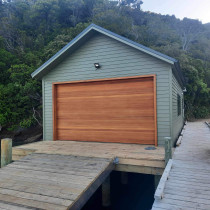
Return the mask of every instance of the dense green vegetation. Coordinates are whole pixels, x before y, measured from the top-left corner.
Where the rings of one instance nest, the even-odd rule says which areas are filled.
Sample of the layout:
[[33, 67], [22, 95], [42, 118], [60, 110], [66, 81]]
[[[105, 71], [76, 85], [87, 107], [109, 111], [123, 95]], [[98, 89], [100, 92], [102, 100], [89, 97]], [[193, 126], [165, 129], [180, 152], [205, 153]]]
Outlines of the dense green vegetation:
[[203, 24], [197, 20], [188, 19], [180, 20], [174, 16], [162, 15], [140, 11], [140, 5], [133, 5], [133, 8], [129, 7], [127, 3], [135, 3], [135, 1], [129, 0], [125, 1], [120, 5], [104, 0], [14, 0], [0, 2], [0, 125], [9, 129], [13, 129], [17, 127], [29, 127], [41, 122], [41, 82], [31, 79], [30, 75], [34, 70], [76, 36], [80, 32], [92, 22], [142, 44], [152, 48], [175, 58], [179, 60], [185, 77], [187, 82], [187, 92], [185, 95], [186, 118], [199, 118], [209, 116], [210, 110], [210, 24]]

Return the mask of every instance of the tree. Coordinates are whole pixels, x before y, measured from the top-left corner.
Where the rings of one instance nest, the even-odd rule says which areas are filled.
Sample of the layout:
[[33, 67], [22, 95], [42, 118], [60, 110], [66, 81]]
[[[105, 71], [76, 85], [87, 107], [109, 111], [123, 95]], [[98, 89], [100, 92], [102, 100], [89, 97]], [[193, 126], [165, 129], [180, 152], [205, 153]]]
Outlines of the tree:
[[15, 128], [16, 126], [29, 127], [34, 124], [41, 121], [41, 106], [40, 108], [41, 100], [41, 89], [40, 82], [31, 78], [30, 74], [34, 71], [32, 68], [24, 64], [14, 65], [9, 69], [9, 83], [5, 85], [0, 84], [0, 125], [5, 126], [11, 128]]
[[109, 8], [109, 7], [104, 8], [102, 7], [97, 10], [94, 16], [93, 21], [94, 23], [99, 25], [109, 30], [113, 31], [118, 34], [123, 35], [127, 37], [129, 37], [130, 32], [132, 28], [132, 19], [121, 14], [118, 10]]
[[75, 26], [65, 30], [62, 35], [59, 35], [57, 36], [44, 48], [43, 53], [43, 58], [46, 60], [50, 58], [51, 57], [62, 48], [67, 44], [81, 32], [88, 26], [88, 24], [84, 24], [80, 23]]
[[210, 111], [210, 106], [209, 108], [210, 100], [210, 90], [204, 80], [205, 76], [204, 63], [202, 60], [197, 59], [193, 59], [190, 57], [184, 54], [183, 53], [180, 57], [181, 66], [185, 76], [187, 79], [187, 91], [185, 95], [186, 107], [186, 114], [188, 119], [193, 118], [202, 118], [209, 115]]
[[18, 61], [15, 57], [14, 55], [13, 55], [9, 52], [5, 50], [0, 48], [0, 84], [7, 84], [7, 83], [9, 80], [9, 74], [8, 70], [11, 66], [13, 64], [18, 62]]
[[143, 1], [139, 0], [121, 0], [119, 1], [118, 1], [120, 6], [130, 6], [131, 8], [140, 10], [141, 8], [142, 3], [143, 5]]
[[203, 31], [203, 27], [201, 22], [200, 21], [186, 18], [184, 18], [183, 21], [181, 21], [177, 28], [177, 30], [181, 38], [182, 44], [182, 48], [184, 51], [188, 51], [190, 46], [193, 42], [195, 42], [198, 37]]

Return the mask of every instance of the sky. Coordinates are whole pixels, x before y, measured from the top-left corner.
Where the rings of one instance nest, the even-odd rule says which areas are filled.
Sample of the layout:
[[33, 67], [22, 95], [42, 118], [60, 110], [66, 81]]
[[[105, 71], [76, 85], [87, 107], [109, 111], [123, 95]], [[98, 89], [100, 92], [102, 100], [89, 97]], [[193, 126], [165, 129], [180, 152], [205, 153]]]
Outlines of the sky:
[[143, 4], [141, 7], [143, 11], [149, 11], [157, 13], [164, 14], [175, 15], [177, 18], [182, 19], [186, 17], [193, 19], [198, 19], [203, 22], [201, 23], [206, 23], [210, 22], [210, 0], [143, 0]]

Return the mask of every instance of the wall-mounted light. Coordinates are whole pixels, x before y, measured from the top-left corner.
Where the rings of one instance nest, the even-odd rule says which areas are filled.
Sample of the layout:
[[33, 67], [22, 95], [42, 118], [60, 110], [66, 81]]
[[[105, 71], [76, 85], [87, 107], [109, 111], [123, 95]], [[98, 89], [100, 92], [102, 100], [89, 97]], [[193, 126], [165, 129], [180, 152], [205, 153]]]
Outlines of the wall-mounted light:
[[95, 68], [98, 69], [102, 66], [98, 63], [94, 63]]
[[184, 87], [183, 91], [184, 93], [187, 92], [186, 87]]

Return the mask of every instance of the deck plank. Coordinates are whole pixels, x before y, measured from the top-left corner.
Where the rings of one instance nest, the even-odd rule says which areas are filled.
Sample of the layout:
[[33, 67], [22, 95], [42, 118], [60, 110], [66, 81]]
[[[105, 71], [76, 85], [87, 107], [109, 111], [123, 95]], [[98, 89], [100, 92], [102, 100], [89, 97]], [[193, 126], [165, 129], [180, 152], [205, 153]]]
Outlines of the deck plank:
[[1, 202], [0, 200], [0, 210], [39, 210], [38, 208], [28, 207], [27, 207], [23, 205], [20, 205], [16, 204], [18, 205], [12, 204], [12, 205], [7, 202]]
[[19, 204], [23, 205], [27, 207], [30, 207], [42, 209], [51, 209], [62, 210], [66, 208], [65, 206], [61, 205], [57, 205], [46, 202], [41, 202], [30, 199], [26, 199], [15, 196], [9, 195], [0, 194], [0, 201], [9, 202], [11, 204], [17, 205]]

